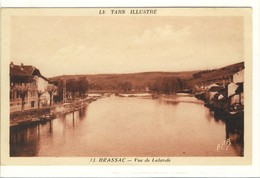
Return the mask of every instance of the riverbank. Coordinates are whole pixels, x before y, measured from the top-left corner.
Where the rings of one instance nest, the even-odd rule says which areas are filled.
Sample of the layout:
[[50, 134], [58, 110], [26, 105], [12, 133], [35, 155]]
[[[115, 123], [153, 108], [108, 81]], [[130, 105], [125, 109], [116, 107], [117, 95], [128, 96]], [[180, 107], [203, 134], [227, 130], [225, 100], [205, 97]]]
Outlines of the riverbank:
[[196, 99], [194, 94], [185, 93], [167, 94], [161, 94], [143, 93], [119, 93], [118, 96], [121, 97], [130, 97], [143, 98], [147, 98], [156, 99], [165, 102], [179, 103], [180, 102], [191, 103], [204, 104], [204, 102], [200, 100]]
[[117, 97], [112, 95], [109, 97], [105, 97], [98, 99], [90, 104], [85, 108], [76, 112], [68, 114], [64, 117], [58, 117], [47, 123], [26, 128], [16, 129], [11, 129], [11, 156], [64, 157], [129, 157], [133, 156], [146, 157], [169, 157], [210, 156], [239, 156], [231, 146], [228, 150], [217, 150], [218, 143], [222, 143], [225, 138], [225, 125], [221, 122], [216, 122], [206, 107], [202, 104], [187, 103], [171, 104], [150, 98], [126, 97]]
[[245, 155], [244, 154], [244, 106], [240, 103], [233, 103], [232, 105], [231, 98], [224, 97], [224, 96], [216, 92], [212, 98], [211, 100], [210, 97], [210, 91], [206, 92], [197, 93], [195, 96], [198, 100], [203, 101], [205, 107], [206, 107], [212, 112], [214, 117], [218, 120], [222, 120], [225, 124], [226, 128], [226, 142], [224, 143], [228, 143], [232, 144], [235, 149], [239, 154], [241, 156]]
[[25, 126], [23, 125], [34, 124], [40, 122], [44, 122], [45, 120], [50, 119], [51, 107], [45, 107], [43, 108], [35, 108], [22, 111], [18, 111], [12, 112], [10, 114], [10, 127]]
[[204, 102], [196, 99], [193, 94], [181, 93], [176, 93], [178, 94], [170, 95], [161, 95], [154, 97], [161, 101], [176, 103], [182, 102], [189, 103], [204, 104]]
[[54, 119], [57, 117], [71, 113], [81, 109], [85, 107], [92, 102], [97, 100], [98, 99], [102, 97], [100, 96], [92, 96], [82, 99], [80, 99], [72, 100], [66, 103], [57, 103], [52, 106], [41, 108], [35, 108], [22, 111], [18, 111], [12, 112], [10, 114], [10, 128], [15, 127], [28, 126], [36, 124], [40, 124], [45, 123]]

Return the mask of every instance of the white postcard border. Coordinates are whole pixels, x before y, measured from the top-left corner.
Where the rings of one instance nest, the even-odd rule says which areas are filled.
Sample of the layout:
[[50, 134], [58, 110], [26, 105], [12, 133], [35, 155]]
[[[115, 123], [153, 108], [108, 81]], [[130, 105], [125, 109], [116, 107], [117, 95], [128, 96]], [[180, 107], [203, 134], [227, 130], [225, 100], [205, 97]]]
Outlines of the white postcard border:
[[[245, 6], [253, 8], [253, 82], [253, 93], [252, 91], [253, 99], [253, 136], [253, 162], [251, 166], [179, 166], [175, 167], [169, 166], [154, 166], [150, 167], [144, 166], [123, 166], [111, 167], [107, 166], [103, 167], [97, 166], [50, 166], [1, 166], [1, 176], [8, 177], [24, 176], [23, 177], [31, 176], [35, 177], [39, 176], [71, 176], [75, 177], [90, 176], [150, 176], [176, 176], [180, 177], [187, 176], [226, 176], [224, 177], [233, 176], [259, 176], [259, 135], [259, 120], [260, 116], [258, 111], [259, 109], [259, 90], [260, 92], [259, 83], [260, 79], [259, 78], [260, 74], [259, 69], [260, 64], [259, 47], [259, 1], [225, 1], [214, 1], [214, 3], [207, 1], [191, 2], [183, 1], [173, 5], [181, 6], [185, 6], [185, 2], [186, 2], [186, 6], [223, 6], [231, 6], [236, 7]], [[47, 1], [39, 3], [34, 3], [31, 1], [27, 1], [22, 4], [17, 0], [12, 1], [3, 1], [1, 6], [8, 7], [27, 7], [30, 5], [34, 7], [44, 6], [49, 7], [58, 5], [51, 5], [51, 1]], [[160, 1], [156, 2], [152, 1], [154, 6], [159, 5], [166, 5], [167, 3]], [[121, 5], [115, 4], [113, 7], [129, 5], [133, 7], [128, 1], [128, 4], [121, 3]], [[142, 4], [132, 1], [139, 5], [144, 6], [150, 4], [146, 2]], [[62, 7], [74, 7], [70, 1], [69, 6], [59, 6]], [[104, 5], [111, 5], [111, 3], [102, 1]], [[1, 88], [3, 87], [2, 72], [1, 74]], [[89, 4], [88, 6], [96, 7], [98, 4]], [[62, 1], [62, 4], [66, 4], [67, 1]], [[81, 1], [72, 1], [74, 4]], [[173, 1], [167, 5], [172, 6]], [[81, 0], [84, 8], [85, 3]], [[2, 66], [2, 60], [1, 62], [1, 68]]]

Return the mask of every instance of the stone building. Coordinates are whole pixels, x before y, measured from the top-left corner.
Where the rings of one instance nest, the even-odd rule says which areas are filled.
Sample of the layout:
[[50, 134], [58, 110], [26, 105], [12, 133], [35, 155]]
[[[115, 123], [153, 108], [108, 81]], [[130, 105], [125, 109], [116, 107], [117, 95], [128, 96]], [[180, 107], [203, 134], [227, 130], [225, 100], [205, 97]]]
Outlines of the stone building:
[[48, 79], [41, 75], [40, 70], [36, 68], [33, 66], [20, 64], [22, 65], [16, 65], [11, 62], [10, 65], [10, 111], [16, 111], [34, 108], [37, 108], [38, 102], [38, 91], [45, 90], [44, 88], [48, 85]]

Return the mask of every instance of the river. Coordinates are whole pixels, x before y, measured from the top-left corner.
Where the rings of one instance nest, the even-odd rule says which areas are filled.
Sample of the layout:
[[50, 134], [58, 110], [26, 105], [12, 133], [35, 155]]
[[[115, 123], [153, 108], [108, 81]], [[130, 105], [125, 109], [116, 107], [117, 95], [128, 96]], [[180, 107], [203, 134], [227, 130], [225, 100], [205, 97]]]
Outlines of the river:
[[53, 120], [47, 123], [18, 129], [12, 129], [10, 132], [10, 155], [12, 156], [65, 157], [69, 156], [78, 157], [91, 157], [118, 156], [122, 157], [143, 156], [147, 157], [160, 156], [166, 156], [170, 157], [181, 156], [240, 156], [233, 145], [229, 145], [221, 146], [226, 137], [226, 129], [225, 122], [215, 119], [210, 111], [202, 103], [192, 102], [196, 100], [192, 95], [184, 100], [175, 100], [179, 102], [172, 102], [155, 99], [132, 97], [108, 97], [99, 99], [81, 110]]

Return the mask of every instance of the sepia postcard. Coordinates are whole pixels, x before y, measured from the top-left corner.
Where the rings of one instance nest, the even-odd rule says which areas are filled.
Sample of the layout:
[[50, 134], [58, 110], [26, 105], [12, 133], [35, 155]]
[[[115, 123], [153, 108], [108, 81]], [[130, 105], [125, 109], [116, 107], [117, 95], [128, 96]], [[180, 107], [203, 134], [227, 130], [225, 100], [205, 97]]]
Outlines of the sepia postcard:
[[250, 165], [252, 161], [252, 113], [251, 108], [252, 94], [252, 8], [156, 8], [2, 8], [1, 46], [1, 165], [8, 165], [210, 165]]

